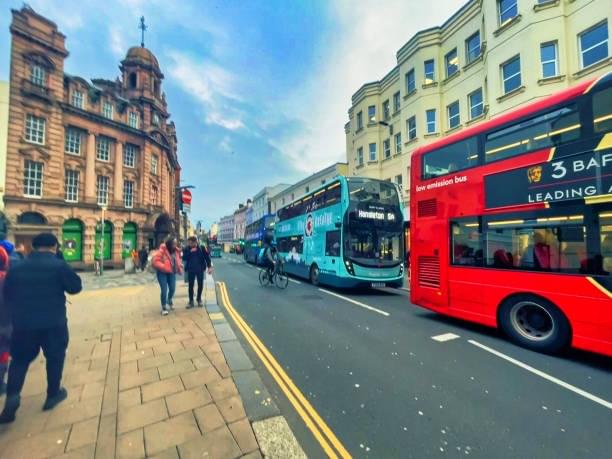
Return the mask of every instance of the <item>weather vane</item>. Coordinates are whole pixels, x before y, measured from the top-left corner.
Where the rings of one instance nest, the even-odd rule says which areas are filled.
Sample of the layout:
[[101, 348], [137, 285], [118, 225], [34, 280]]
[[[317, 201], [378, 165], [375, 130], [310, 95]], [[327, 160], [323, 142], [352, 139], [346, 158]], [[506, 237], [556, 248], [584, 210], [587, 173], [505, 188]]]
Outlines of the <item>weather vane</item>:
[[140, 28], [142, 32], [141, 39], [141, 47], [144, 47], [144, 34], [147, 29], [147, 27], [145, 24], [145, 20], [144, 16], [141, 16], [140, 21], [139, 30]]

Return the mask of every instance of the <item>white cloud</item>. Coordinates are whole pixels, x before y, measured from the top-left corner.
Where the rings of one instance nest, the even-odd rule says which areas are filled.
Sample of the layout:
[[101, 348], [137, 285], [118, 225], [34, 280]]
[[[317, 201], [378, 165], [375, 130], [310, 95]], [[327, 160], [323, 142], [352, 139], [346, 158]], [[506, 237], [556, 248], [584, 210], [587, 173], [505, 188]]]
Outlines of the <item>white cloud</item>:
[[218, 146], [220, 150], [224, 152], [229, 153], [233, 151], [231, 143], [231, 138], [230, 140], [229, 136], [224, 136], [224, 137], [221, 141]]
[[114, 55], [118, 57], [123, 58], [127, 50], [126, 44], [124, 39], [119, 28], [115, 26], [110, 26], [109, 29], [110, 44], [110, 48]]
[[237, 118], [231, 118], [225, 117], [220, 113], [211, 111], [206, 114], [205, 120], [207, 124], [212, 124], [217, 125], [224, 128], [228, 130], [238, 130], [246, 127], [242, 120]]
[[346, 144], [344, 126], [348, 119], [347, 111], [350, 107], [352, 94], [364, 83], [380, 79], [396, 65], [396, 52], [419, 30], [441, 24], [453, 14], [466, 0], [436, 0], [435, 7], [424, 7], [422, 2], [415, 0], [362, 0], [358, 2], [347, 0], [335, 0], [331, 5], [331, 12], [336, 24], [332, 39], [326, 41], [327, 48], [323, 50], [322, 66], [312, 69], [311, 78], [294, 93], [288, 96], [288, 103], [281, 110], [293, 116], [297, 113], [307, 113], [309, 117], [302, 120], [306, 128], [299, 133], [273, 143], [301, 172], [313, 172], [334, 161], [345, 160]]

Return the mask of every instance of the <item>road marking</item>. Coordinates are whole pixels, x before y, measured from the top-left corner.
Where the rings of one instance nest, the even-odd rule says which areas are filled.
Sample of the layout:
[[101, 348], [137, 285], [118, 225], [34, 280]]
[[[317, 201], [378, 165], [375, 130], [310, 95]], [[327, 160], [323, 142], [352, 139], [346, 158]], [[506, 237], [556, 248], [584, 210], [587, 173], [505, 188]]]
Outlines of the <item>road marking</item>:
[[387, 317], [390, 315], [389, 313], [368, 305], [352, 299], [335, 293], [321, 288], [318, 289], [318, 290], [328, 294], [339, 298], [354, 304], [361, 307], [372, 311]]
[[447, 333], [439, 335], [430, 337], [434, 340], [440, 342], [444, 342], [459, 338], [460, 338], [460, 336], [453, 333]]
[[468, 340], [469, 343], [478, 347], [509, 362], [562, 387], [586, 398], [607, 408], [612, 410], [612, 403], [579, 388], [537, 369], [526, 364], [474, 340]]
[[290, 278], [288, 278], [289, 281], [296, 284], [301, 284], [301, 282]]
[[280, 365], [234, 308], [230, 301], [225, 282], [219, 282], [218, 284], [223, 302], [228, 312], [255, 352], [262, 361], [270, 373], [322, 447], [329, 458], [338, 458], [338, 454], [345, 459], [351, 458], [351, 456], [339, 440], [288, 376]]

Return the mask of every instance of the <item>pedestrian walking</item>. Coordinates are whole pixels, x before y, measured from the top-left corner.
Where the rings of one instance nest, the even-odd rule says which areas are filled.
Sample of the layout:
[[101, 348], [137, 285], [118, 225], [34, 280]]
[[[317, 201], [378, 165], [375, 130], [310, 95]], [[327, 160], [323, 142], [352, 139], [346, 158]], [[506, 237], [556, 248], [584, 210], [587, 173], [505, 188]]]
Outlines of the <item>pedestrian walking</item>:
[[194, 307], [194, 285], [197, 280], [197, 296], [196, 298], [198, 307], [203, 307], [202, 296], [204, 277], [204, 273], [207, 268], [209, 275], [212, 271], [212, 263], [208, 252], [198, 244], [197, 238], [194, 236], [188, 237], [188, 244], [183, 251], [183, 259], [185, 268], [188, 278], [188, 285], [189, 301], [187, 308], [189, 309]]
[[10, 348], [11, 360], [8, 374], [7, 393], [4, 409], [0, 417], [0, 424], [13, 422], [20, 403], [20, 394], [24, 384], [29, 365], [37, 356], [41, 348], [46, 359], [47, 383], [47, 397], [42, 410], [50, 410], [67, 398], [67, 390], [60, 385], [69, 338], [66, 309], [66, 293], [77, 294], [83, 289], [81, 279], [66, 262], [56, 257], [58, 241], [52, 233], [41, 233], [33, 239], [32, 244], [34, 251], [29, 257], [9, 270], [4, 283], [4, 299], [9, 311], [13, 328]]
[[173, 298], [176, 287], [176, 274], [182, 275], [183, 270], [180, 251], [177, 247], [175, 238], [170, 238], [164, 243], [162, 243], [159, 249], [153, 256], [152, 261], [152, 265], [156, 272], [161, 292], [161, 315], [168, 315], [169, 310], [173, 310]]
[[145, 271], [147, 265], [148, 257], [148, 251], [145, 245], [138, 252], [138, 256], [140, 264], [140, 270]]
[[[0, 294], [0, 396], [4, 395], [6, 388], [5, 376], [7, 372], [10, 356], [10, 344], [11, 330], [10, 315], [7, 307], [3, 300], [3, 295]], [[1, 292], [4, 284], [5, 278], [9, 265], [9, 255], [3, 246], [0, 246], [0, 292]]]

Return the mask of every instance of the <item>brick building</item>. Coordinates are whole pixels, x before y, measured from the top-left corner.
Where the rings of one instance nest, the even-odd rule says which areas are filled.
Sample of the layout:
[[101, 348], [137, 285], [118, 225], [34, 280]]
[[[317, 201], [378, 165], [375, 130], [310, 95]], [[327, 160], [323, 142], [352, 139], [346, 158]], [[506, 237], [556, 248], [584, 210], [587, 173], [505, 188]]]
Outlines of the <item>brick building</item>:
[[[33, 235], [43, 230], [55, 232], [62, 242], [66, 259], [78, 265], [90, 266], [101, 249], [108, 264], [120, 264], [127, 248], [156, 245], [169, 234], [176, 232], [178, 217], [175, 195], [180, 173], [175, 126], [168, 118], [167, 104], [161, 86], [164, 77], [155, 56], [143, 46], [130, 48], [120, 66], [121, 75], [115, 81], [88, 79], [64, 73], [64, 62], [68, 55], [64, 36], [54, 23], [25, 6], [20, 10], [13, 10], [10, 79], [9, 125], [6, 175], [5, 212], [9, 222], [9, 238], [29, 244]], [[106, 215], [102, 226], [103, 207]]]

